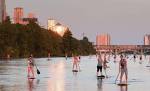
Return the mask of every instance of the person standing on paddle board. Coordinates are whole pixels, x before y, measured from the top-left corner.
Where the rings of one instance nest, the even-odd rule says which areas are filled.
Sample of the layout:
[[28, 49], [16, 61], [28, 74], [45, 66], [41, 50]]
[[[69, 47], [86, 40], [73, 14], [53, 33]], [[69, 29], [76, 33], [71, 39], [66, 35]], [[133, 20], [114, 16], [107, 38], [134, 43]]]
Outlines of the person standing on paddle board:
[[139, 60], [140, 58], [139, 64], [142, 64], [142, 55], [141, 53]]
[[[34, 74], [34, 61], [31, 55], [28, 59], [28, 70], [27, 68], [28, 73], [28, 77], [30, 77], [34, 78], [35, 77]], [[32, 74], [32, 76], [29, 75]]]
[[80, 63], [81, 57], [79, 54], [78, 59], [78, 65], [79, 71], [81, 71], [80, 67]]
[[116, 58], [117, 58], [116, 54], [114, 54], [114, 63], [116, 63]]
[[123, 58], [123, 55], [120, 56], [121, 59], [119, 63], [119, 67], [120, 77], [120, 82], [121, 84], [123, 80], [123, 76], [125, 73], [126, 82], [127, 84], [128, 76], [127, 67], [127, 63], [126, 59]]
[[67, 61], [68, 57], [67, 53], [65, 53], [65, 54], [65, 58]]
[[51, 55], [49, 51], [48, 54], [48, 60], [50, 60]]
[[78, 69], [78, 57], [77, 56], [73, 56], [73, 68], [71, 69], [76, 70]]
[[136, 61], [136, 55], [134, 53], [133, 59], [134, 57], [134, 61]]
[[140, 60], [142, 60], [142, 55], [140, 55]]
[[106, 54], [104, 54], [104, 59], [103, 66], [105, 73], [106, 77], [108, 77], [106, 73], [106, 69], [108, 68], [107, 64], [108, 62], [106, 56]]
[[102, 74], [102, 70], [103, 62], [102, 58], [101, 53], [98, 55], [98, 59], [97, 62], [98, 60], [97, 67], [97, 76], [100, 76], [98, 74], [100, 70], [101, 76]]

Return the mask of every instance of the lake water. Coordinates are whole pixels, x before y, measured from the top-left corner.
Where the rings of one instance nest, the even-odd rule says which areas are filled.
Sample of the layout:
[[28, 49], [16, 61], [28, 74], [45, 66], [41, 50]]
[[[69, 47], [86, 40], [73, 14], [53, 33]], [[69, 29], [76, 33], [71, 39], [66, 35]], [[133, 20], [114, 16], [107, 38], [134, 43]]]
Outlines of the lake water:
[[53, 58], [49, 61], [45, 58], [39, 58], [34, 60], [36, 60], [36, 64], [41, 73], [40, 75], [36, 75], [36, 79], [28, 79], [27, 76], [27, 64], [26, 59], [19, 59], [7, 61], [0, 60], [0, 91], [149, 91], [150, 89], [150, 68], [146, 67], [148, 64], [150, 55], [145, 58], [143, 55], [143, 59], [141, 64], [138, 62], [140, 62], [137, 58], [134, 62], [132, 56], [129, 56], [128, 61], [128, 74], [129, 78], [128, 81], [129, 85], [127, 86], [119, 86], [115, 84], [115, 80], [117, 76], [118, 72], [118, 62], [114, 63], [114, 61], [112, 57], [111, 56], [111, 61], [107, 64], [111, 67], [107, 69], [107, 73], [109, 77], [102, 80], [96, 78], [96, 69], [97, 61], [95, 56], [91, 56], [93, 57], [81, 57], [81, 61], [80, 65], [81, 71], [76, 73], [72, 73], [72, 59], [65, 60], [65, 58], [61, 57]]

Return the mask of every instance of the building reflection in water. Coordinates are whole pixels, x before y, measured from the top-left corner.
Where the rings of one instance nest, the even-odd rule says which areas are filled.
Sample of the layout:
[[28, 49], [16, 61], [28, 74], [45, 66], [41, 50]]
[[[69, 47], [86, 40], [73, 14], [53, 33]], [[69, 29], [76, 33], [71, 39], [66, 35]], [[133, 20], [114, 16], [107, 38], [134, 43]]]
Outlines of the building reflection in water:
[[97, 79], [97, 91], [103, 91], [103, 80], [101, 79]]
[[50, 70], [52, 75], [48, 82], [48, 91], [65, 91], [64, 86], [65, 82], [64, 84], [65, 74], [65, 65], [63, 61], [59, 61], [59, 62], [60, 63], [56, 64], [50, 68]]

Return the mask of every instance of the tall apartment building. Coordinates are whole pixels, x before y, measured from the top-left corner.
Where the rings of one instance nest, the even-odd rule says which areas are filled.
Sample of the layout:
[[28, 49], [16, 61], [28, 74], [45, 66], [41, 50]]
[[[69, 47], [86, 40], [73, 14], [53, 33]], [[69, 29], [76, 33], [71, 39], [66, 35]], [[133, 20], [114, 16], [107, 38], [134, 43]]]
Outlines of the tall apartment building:
[[0, 0], [0, 23], [4, 21], [6, 18], [6, 9], [5, 0]]
[[28, 16], [24, 18], [23, 19], [23, 23], [24, 25], [29, 24], [30, 21], [37, 23], [38, 23], [38, 20], [33, 13], [28, 13]]
[[111, 41], [110, 36], [109, 34], [99, 34], [101, 35], [97, 35], [96, 40], [96, 45], [110, 45], [110, 39]]
[[48, 25], [47, 23], [48, 30], [54, 30], [55, 25], [56, 26], [58, 22], [56, 20], [52, 19], [48, 19]]
[[15, 24], [20, 23], [18, 24], [23, 24], [23, 19], [24, 15], [23, 12], [23, 8], [19, 7], [15, 7], [17, 8], [14, 8], [14, 22]]
[[59, 23], [55, 20], [53, 19], [49, 19], [48, 22], [48, 30], [51, 30], [57, 33], [61, 36], [65, 35], [64, 34], [67, 29], [68, 28], [64, 26]]
[[144, 36], [144, 45], [150, 45], [150, 33], [148, 36], [148, 34]]

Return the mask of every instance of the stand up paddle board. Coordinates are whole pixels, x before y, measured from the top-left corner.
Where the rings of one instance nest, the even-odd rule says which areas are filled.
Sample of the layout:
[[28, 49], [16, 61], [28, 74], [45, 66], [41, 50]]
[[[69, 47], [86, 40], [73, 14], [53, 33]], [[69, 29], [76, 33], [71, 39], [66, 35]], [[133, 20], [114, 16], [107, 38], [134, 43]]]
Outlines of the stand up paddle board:
[[129, 84], [125, 83], [119, 83], [116, 85], [121, 86], [127, 86]]
[[106, 77], [103, 75], [99, 76], [97, 76], [97, 79], [104, 79]]
[[145, 66], [148, 67], [150, 67], [150, 65]]
[[72, 70], [72, 72], [78, 72], [78, 70]]
[[36, 79], [33, 77], [28, 77], [28, 79]]

